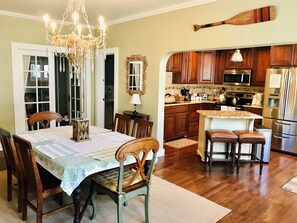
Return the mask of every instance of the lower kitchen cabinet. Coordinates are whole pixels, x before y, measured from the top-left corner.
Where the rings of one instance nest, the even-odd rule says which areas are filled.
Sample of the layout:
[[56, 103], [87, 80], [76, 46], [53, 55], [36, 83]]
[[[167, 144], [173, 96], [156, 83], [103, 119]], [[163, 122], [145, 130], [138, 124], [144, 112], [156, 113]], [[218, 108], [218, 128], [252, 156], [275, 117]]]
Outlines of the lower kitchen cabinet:
[[[262, 116], [262, 108], [246, 107], [244, 107], [244, 111], [246, 111]], [[254, 126], [258, 125], [262, 125], [262, 119], [255, 119], [254, 122]]]
[[167, 106], [165, 107], [164, 128], [164, 140], [167, 140], [185, 136], [187, 136], [188, 130], [188, 105], [179, 105], [175, 106]]
[[164, 127], [164, 141], [181, 137], [198, 135], [199, 127], [199, 114], [195, 111], [200, 110], [214, 110], [214, 103], [197, 103], [197, 104], [165, 106]]
[[188, 135], [190, 136], [197, 135], [199, 130], [199, 114], [195, 111], [200, 110], [201, 106], [201, 104], [192, 104], [190, 105], [189, 106], [189, 122]]

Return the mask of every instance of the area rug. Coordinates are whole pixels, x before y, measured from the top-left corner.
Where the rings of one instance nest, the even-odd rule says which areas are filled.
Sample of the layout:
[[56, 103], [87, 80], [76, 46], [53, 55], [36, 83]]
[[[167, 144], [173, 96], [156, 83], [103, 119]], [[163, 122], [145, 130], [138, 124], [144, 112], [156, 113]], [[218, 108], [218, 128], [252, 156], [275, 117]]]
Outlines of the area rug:
[[[204, 198], [153, 175], [153, 180], [151, 190], [150, 210], [151, 223], [195, 223], [199, 222], [204, 223], [215, 223], [231, 211], [230, 210]], [[5, 171], [0, 171], [0, 206], [1, 210], [0, 215], [0, 222], [11, 223], [24, 223], [21, 219], [21, 214], [17, 213], [17, 201], [15, 192], [13, 195], [13, 200], [9, 202], [6, 201], [6, 175]], [[116, 222], [116, 204], [107, 196], [100, 195], [97, 196], [98, 208], [96, 219], [92, 221], [88, 219], [91, 214], [91, 206], [88, 207], [81, 222], [86, 223], [96, 222], [97, 223], [111, 223]], [[123, 223], [140, 223], [145, 222], [144, 217], [144, 201], [143, 197], [136, 197], [128, 201], [128, 206], [124, 207], [123, 212]], [[73, 211], [71, 208], [44, 218], [44, 223], [73, 223]], [[28, 218], [26, 223], [36, 223], [36, 214], [28, 208]], [[84, 196], [89, 192], [83, 188]]]
[[185, 138], [181, 138], [183, 139], [180, 139], [164, 143], [164, 145], [165, 145], [178, 149], [193, 145], [198, 143], [197, 141]]
[[297, 176], [296, 176], [293, 178], [288, 182], [281, 187], [283, 189], [290, 191], [294, 193], [297, 193]]

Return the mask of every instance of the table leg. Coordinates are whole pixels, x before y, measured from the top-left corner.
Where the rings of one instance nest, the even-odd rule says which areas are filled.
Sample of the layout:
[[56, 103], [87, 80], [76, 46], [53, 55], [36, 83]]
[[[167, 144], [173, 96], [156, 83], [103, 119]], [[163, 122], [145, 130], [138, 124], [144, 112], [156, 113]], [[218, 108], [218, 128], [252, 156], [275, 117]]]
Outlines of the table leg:
[[148, 172], [151, 165], [151, 160], [146, 160], [145, 162], [144, 171], [144, 172], [146, 176]]
[[80, 223], [81, 219], [80, 218], [80, 199], [81, 187], [79, 186], [75, 188], [72, 194], [74, 207], [74, 218], [73, 223]]

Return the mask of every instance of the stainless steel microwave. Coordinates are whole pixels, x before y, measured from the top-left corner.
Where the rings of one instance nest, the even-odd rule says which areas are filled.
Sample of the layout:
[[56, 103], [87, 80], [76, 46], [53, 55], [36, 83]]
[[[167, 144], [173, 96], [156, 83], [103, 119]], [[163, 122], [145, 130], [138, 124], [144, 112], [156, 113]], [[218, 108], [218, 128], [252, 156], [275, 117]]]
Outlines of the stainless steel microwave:
[[251, 77], [251, 70], [243, 70], [237, 69], [234, 69], [230, 70], [225, 70], [223, 74], [223, 84], [234, 85], [243, 85], [248, 86], [250, 85]]

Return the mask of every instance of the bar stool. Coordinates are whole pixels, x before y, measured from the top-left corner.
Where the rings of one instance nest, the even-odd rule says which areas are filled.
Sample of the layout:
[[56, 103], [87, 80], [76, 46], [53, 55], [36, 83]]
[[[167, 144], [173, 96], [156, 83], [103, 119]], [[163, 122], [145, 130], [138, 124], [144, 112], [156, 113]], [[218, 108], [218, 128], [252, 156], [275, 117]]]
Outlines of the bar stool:
[[[214, 154], [225, 155], [225, 159], [217, 159], [214, 161], [231, 161], [231, 167], [232, 165], [231, 171], [233, 174], [234, 168], [235, 159], [234, 157], [237, 140], [237, 137], [232, 131], [220, 129], [209, 129], [211, 130], [206, 130], [206, 138], [205, 159], [205, 165], [207, 169], [207, 162], [209, 166], [209, 172], [211, 172], [213, 157]], [[226, 143], [226, 151], [224, 152], [213, 152], [213, 143], [215, 143], [216, 142], [221, 142]], [[208, 151], [208, 141], [210, 141], [210, 150], [208, 154]], [[229, 143], [231, 143], [231, 152], [229, 155]], [[232, 160], [228, 159], [230, 154], [231, 159]], [[207, 161], [208, 158], [208, 163]]]
[[[265, 138], [263, 135], [256, 131], [242, 130], [236, 130], [235, 129], [234, 134], [236, 134], [238, 138], [238, 142], [239, 146], [238, 145], [237, 162], [237, 173], [238, 175], [239, 171], [240, 162], [244, 160], [241, 159], [242, 156], [250, 156], [251, 160], [245, 160], [243, 161], [249, 162], [251, 166], [255, 162], [260, 163], [260, 168], [259, 172], [261, 176], [262, 173], [263, 163], [264, 148], [265, 142]], [[241, 145], [244, 143], [252, 144], [252, 148], [251, 153], [241, 153]], [[256, 153], [258, 148], [256, 145], [261, 143], [261, 149], [260, 158], [259, 158]]]

